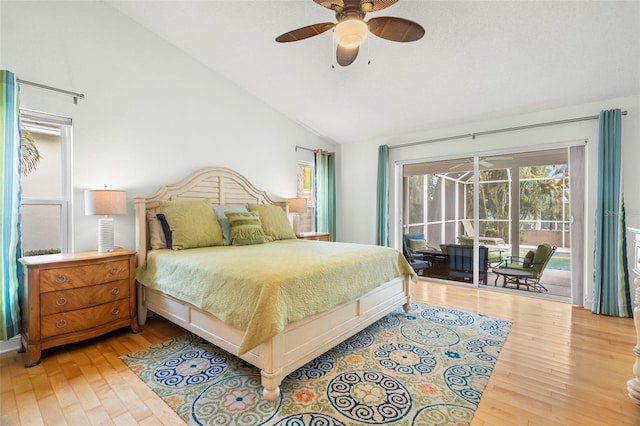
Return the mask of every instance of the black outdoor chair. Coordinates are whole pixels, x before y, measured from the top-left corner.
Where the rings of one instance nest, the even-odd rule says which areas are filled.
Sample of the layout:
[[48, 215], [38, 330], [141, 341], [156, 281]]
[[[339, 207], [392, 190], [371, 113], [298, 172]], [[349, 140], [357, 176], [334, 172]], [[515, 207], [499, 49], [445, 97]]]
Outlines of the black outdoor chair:
[[[473, 245], [457, 244], [446, 244], [448, 259], [448, 264], [449, 268], [448, 273], [449, 279], [460, 281], [473, 281], [473, 276], [474, 256]], [[488, 255], [488, 249], [484, 246], [479, 246], [479, 262], [478, 260], [479, 269], [478, 273], [479, 277], [479, 283], [487, 285]]]

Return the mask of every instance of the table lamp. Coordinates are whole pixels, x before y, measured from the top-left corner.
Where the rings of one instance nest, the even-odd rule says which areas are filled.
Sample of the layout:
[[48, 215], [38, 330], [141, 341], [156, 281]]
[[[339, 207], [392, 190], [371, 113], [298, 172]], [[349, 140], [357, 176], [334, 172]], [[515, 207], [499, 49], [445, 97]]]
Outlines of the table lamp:
[[85, 190], [85, 215], [103, 215], [98, 222], [98, 253], [112, 252], [114, 249], [114, 223], [113, 218], [108, 217], [108, 215], [121, 215], [126, 214], [126, 195], [125, 191], [113, 190], [108, 190]]
[[294, 217], [294, 224], [293, 228], [295, 233], [298, 234], [298, 228], [299, 216], [301, 213], [305, 213], [307, 208], [307, 198], [288, 198], [288, 209], [289, 213], [295, 214], [298, 218], [296, 222]]

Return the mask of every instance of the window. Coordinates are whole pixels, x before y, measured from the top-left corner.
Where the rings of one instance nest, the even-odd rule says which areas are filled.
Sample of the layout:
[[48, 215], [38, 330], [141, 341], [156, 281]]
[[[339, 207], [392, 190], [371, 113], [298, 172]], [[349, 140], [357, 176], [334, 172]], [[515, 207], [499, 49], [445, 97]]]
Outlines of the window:
[[21, 228], [22, 250], [24, 255], [35, 255], [70, 251], [69, 243], [71, 239], [70, 198], [70, 187], [69, 164], [71, 133], [71, 119], [23, 110], [21, 114], [21, 130], [28, 132], [35, 143], [40, 159], [35, 168], [22, 176], [21, 195]]
[[310, 162], [305, 162], [301, 161], [298, 163], [297, 174], [297, 197], [307, 199], [307, 209], [305, 213], [301, 214], [293, 219], [297, 221], [297, 225], [295, 228], [297, 232], [315, 232], [315, 203], [314, 164]]

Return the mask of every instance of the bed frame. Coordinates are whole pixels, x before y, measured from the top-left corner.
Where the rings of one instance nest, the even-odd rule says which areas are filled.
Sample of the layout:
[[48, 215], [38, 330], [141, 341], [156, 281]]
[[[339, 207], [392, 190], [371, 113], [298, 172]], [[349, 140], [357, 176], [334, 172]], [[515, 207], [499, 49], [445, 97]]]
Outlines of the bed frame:
[[[213, 315], [190, 304], [137, 283], [138, 309], [138, 319], [141, 326], [145, 324], [149, 311], [153, 312], [252, 364], [260, 369], [264, 398], [270, 402], [276, 401], [280, 394], [280, 384], [287, 375], [402, 305], [407, 313], [411, 304], [410, 276], [396, 278], [378, 287], [361, 297], [327, 311], [290, 324], [280, 333], [257, 347], [242, 355], [237, 355], [244, 331], [225, 324]], [[150, 247], [147, 222], [147, 212], [159, 212], [159, 201], [164, 200], [208, 198], [217, 205], [252, 203], [277, 205], [287, 210], [287, 201], [274, 201], [264, 192], [257, 189], [238, 173], [227, 168], [207, 168], [196, 172], [175, 185], [162, 186], [157, 193], [149, 197], [134, 197], [137, 258], [138, 265], [146, 261], [146, 255]]]

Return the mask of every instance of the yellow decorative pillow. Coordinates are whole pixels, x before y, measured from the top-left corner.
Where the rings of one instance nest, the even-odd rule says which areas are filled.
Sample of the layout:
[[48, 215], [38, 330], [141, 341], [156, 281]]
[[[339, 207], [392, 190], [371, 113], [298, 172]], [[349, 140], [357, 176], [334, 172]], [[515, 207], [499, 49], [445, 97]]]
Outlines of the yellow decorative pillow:
[[161, 201], [160, 206], [163, 213], [172, 232], [172, 246], [173, 250], [177, 250], [200, 247], [223, 245], [222, 231], [220, 225], [217, 220], [209, 200], [204, 199], [202, 200], [193, 200]]
[[422, 239], [410, 239], [408, 240], [409, 244], [409, 248], [412, 253], [415, 253], [421, 250], [425, 250], [427, 249], [427, 245], [426, 240]]
[[264, 232], [268, 241], [272, 241], [288, 239], [295, 239], [296, 237], [286, 212], [279, 206], [268, 204], [249, 204], [248, 207], [250, 211], [258, 213]]
[[262, 244], [267, 242], [265, 236], [258, 213], [254, 212], [238, 212], [226, 211], [224, 212], [228, 219], [230, 227], [230, 234], [231, 244], [234, 246], [239, 246], [257, 244]]

